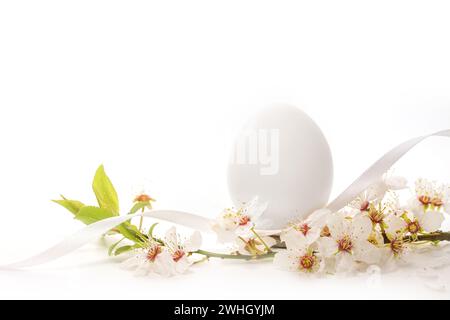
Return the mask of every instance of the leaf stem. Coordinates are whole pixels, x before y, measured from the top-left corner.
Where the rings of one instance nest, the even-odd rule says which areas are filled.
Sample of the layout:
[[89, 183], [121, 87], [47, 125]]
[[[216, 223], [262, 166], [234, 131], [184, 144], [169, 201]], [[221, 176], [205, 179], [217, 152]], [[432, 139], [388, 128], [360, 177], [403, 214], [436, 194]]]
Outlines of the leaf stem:
[[[143, 224], [144, 218], [143, 214], [140, 218], [139, 223], [139, 228], [138, 228], [141, 233], [142, 230]], [[151, 200], [150, 202], [149, 200], [148, 205], [148, 209], [152, 210]], [[142, 207], [142, 213], [144, 213], [145, 209], [145, 207]]]

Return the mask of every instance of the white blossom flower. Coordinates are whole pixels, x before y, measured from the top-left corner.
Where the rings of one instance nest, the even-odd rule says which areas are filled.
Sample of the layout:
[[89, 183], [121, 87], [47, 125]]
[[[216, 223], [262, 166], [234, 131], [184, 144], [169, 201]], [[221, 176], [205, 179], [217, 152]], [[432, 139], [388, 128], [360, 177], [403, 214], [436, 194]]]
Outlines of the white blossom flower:
[[407, 224], [406, 230], [414, 235], [419, 233], [428, 232], [428, 233], [437, 231], [440, 229], [445, 218], [443, 213], [439, 211], [433, 210], [424, 212], [419, 210], [413, 213], [413, 218], [409, 219], [407, 215], [405, 215], [405, 220]]
[[385, 268], [394, 267], [398, 261], [402, 259], [409, 251], [409, 244], [404, 240], [406, 231], [407, 233], [408, 224], [405, 219], [405, 215], [408, 214], [407, 209], [401, 207], [399, 201], [394, 201], [389, 204], [387, 216], [384, 220], [383, 230], [388, 241], [381, 250], [383, 264]]
[[135, 274], [138, 275], [144, 276], [150, 273], [156, 273], [166, 277], [179, 274], [186, 272], [193, 262], [189, 258], [190, 253], [197, 251], [201, 244], [201, 236], [199, 232], [195, 232], [188, 240], [182, 243], [179, 239], [174, 226], [167, 231], [163, 243], [152, 241], [146, 248], [136, 249], [132, 257], [123, 262], [123, 268], [135, 270]]
[[424, 179], [417, 179], [415, 186], [415, 196], [411, 198], [408, 204], [411, 209], [416, 210], [437, 210], [444, 209], [444, 211], [449, 212], [448, 209], [450, 209], [450, 190], [448, 185], [443, 184], [439, 184], [436, 182]]
[[410, 254], [411, 250], [410, 243], [404, 240], [404, 234], [398, 234], [394, 236], [389, 236], [389, 241], [382, 250], [383, 255], [382, 258], [383, 262], [383, 266], [387, 269], [391, 269], [400, 262], [404, 262], [406, 257]]
[[403, 177], [386, 174], [377, 182], [368, 187], [365, 191], [360, 194], [354, 201], [349, 204], [349, 206], [355, 209], [362, 211], [368, 211], [370, 204], [377, 205], [381, 202], [386, 194], [390, 190], [399, 190], [407, 188], [407, 180]]
[[405, 220], [401, 218], [401, 216], [397, 214], [392, 214], [387, 216], [388, 217], [384, 220], [385, 222], [385, 228], [384, 226], [385, 231], [388, 236], [394, 237], [398, 234], [404, 232], [407, 226], [407, 224]]
[[290, 242], [286, 250], [277, 253], [274, 258], [274, 264], [284, 269], [292, 271], [299, 271], [305, 273], [316, 273], [322, 271], [324, 267], [324, 261], [322, 257], [317, 253], [316, 248], [307, 241], [306, 237], [297, 237], [296, 241]]
[[237, 210], [227, 209], [215, 220], [212, 226], [213, 231], [217, 234], [219, 242], [233, 242], [239, 236], [245, 236], [249, 235], [251, 230], [255, 225], [255, 223], [267, 208], [267, 203], [262, 204], [258, 202], [258, 198], [254, 198], [254, 199]]
[[389, 215], [386, 219], [386, 224], [385, 233], [389, 241], [384, 250], [386, 264], [394, 262], [399, 259], [401, 260], [411, 252], [410, 240], [406, 240], [408, 235], [412, 239], [417, 239], [420, 233], [433, 232], [439, 230], [444, 219], [443, 213], [439, 211], [424, 211], [419, 209], [413, 212], [405, 210], [396, 214]]
[[166, 233], [164, 238], [164, 242], [170, 253], [174, 262], [175, 273], [185, 273], [190, 266], [191, 266], [193, 262], [188, 255], [200, 249], [202, 238], [200, 232], [197, 231], [192, 234], [190, 238], [183, 242], [181, 241], [179, 236], [176, 231], [176, 227], [171, 227]]
[[443, 213], [439, 211], [434, 210], [430, 211], [424, 211], [416, 209], [417, 210], [412, 212], [410, 211], [404, 210], [401, 215], [395, 214], [391, 215], [386, 218], [385, 225], [385, 231], [389, 236], [394, 236], [400, 233], [408, 233], [415, 237], [419, 234], [426, 232], [428, 233], [437, 231], [440, 229], [445, 218]]
[[383, 180], [389, 190], [399, 190], [406, 189], [408, 184], [408, 180], [406, 178], [399, 176], [394, 176], [389, 174], [385, 174], [387, 175], [384, 175]]
[[148, 194], [142, 193], [136, 195], [133, 202], [134, 204], [134, 206], [132, 210], [133, 211], [136, 209], [147, 209], [152, 210], [152, 203], [156, 201], [156, 200], [151, 197]]
[[350, 270], [354, 267], [354, 262], [364, 262], [368, 264], [372, 264], [378, 262], [380, 255], [378, 248], [368, 241], [373, 231], [373, 226], [371, 220], [366, 216], [362, 215], [358, 215], [352, 218], [347, 217], [344, 213], [338, 213], [329, 221], [328, 226], [330, 233], [330, 237], [324, 237], [319, 240], [319, 251], [326, 257], [335, 257], [336, 261], [336, 269], [339, 271]]
[[170, 276], [175, 274], [174, 262], [171, 254], [167, 248], [156, 242], [150, 244], [147, 248], [138, 249], [134, 252], [133, 256], [122, 263], [123, 268], [134, 270], [136, 275], [140, 276], [144, 276], [150, 273], [155, 273], [159, 274], [163, 276]]
[[135, 185], [131, 188], [131, 192], [133, 196], [133, 207], [130, 212], [136, 212], [140, 210], [144, 211], [145, 209], [152, 210], [152, 204], [157, 201], [152, 197], [148, 194], [151, 194], [149, 190], [155, 189], [151, 187], [152, 183], [148, 180], [144, 180], [139, 184]]
[[314, 242], [319, 238], [323, 229], [326, 225], [327, 221], [331, 216], [331, 211], [327, 209], [321, 209], [314, 212], [308, 217], [304, 220], [299, 221], [292, 224], [285, 230], [281, 233], [280, 238], [288, 246], [291, 241], [295, 242], [297, 237], [305, 237], [308, 243], [312, 244]]
[[363, 192], [353, 201], [348, 205], [352, 208], [362, 211], [367, 211], [371, 203], [377, 204], [381, 201], [388, 190], [387, 184], [383, 181], [379, 181], [368, 188]]

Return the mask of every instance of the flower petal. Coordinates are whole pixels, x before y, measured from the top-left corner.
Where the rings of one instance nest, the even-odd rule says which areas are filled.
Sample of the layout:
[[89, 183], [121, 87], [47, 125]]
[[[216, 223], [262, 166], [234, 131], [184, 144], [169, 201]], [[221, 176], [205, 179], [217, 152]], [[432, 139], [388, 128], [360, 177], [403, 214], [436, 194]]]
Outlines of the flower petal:
[[292, 251], [290, 250], [285, 250], [277, 253], [274, 258], [273, 263], [281, 268], [293, 271], [295, 271], [298, 267], [297, 265], [299, 257]]
[[277, 242], [274, 238], [270, 237], [262, 237], [262, 239], [266, 245], [270, 248], [271, 248], [277, 244]]
[[174, 248], [178, 246], [178, 237], [176, 231], [176, 227], [173, 226], [166, 231], [164, 239], [166, 244], [170, 246], [172, 248]]
[[153, 263], [148, 263], [149, 266], [152, 266], [153, 272], [154, 272], [163, 276], [169, 277], [170, 276], [176, 274], [175, 267], [175, 263], [173, 260], [172, 255], [166, 250], [164, 250], [159, 254], [158, 255]]
[[345, 216], [344, 214], [340, 212], [341, 213], [337, 213], [331, 217], [327, 225], [331, 234], [333, 238], [337, 239], [341, 237], [341, 236], [345, 234], [347, 228], [345, 224]]
[[354, 217], [352, 221], [352, 225], [353, 231], [352, 230], [353, 238], [355, 239], [363, 241], [363, 240], [367, 240], [372, 232], [373, 228], [373, 225], [369, 217], [365, 215], [359, 215], [355, 217]]
[[412, 197], [407, 201], [407, 208], [413, 211], [423, 210], [423, 204], [418, 200], [416, 196]]
[[326, 224], [332, 213], [331, 210], [327, 209], [321, 209], [314, 211], [306, 220], [311, 227], [314, 227], [322, 229]]
[[422, 227], [424, 231], [429, 232], [434, 232], [440, 229], [445, 218], [443, 213], [438, 211], [428, 211], [424, 213], [421, 212], [416, 214], [417, 218], [418, 216], [420, 226]]
[[385, 220], [386, 227], [385, 230], [387, 234], [391, 236], [395, 236], [398, 232], [402, 231], [406, 226], [406, 222], [402, 219], [399, 217], [395, 215], [389, 215]]
[[347, 253], [341, 253], [336, 256], [336, 264], [335, 269], [336, 267], [336, 272], [341, 273], [348, 273], [352, 271], [353, 271], [355, 265], [352, 254]]
[[184, 245], [184, 249], [188, 252], [193, 252], [199, 250], [202, 243], [202, 237], [200, 232], [196, 231], [195, 231], [187, 241], [186, 241]]
[[374, 264], [379, 262], [381, 258], [381, 253], [379, 249], [368, 241], [363, 241], [356, 244], [353, 250], [354, 258], [359, 261], [364, 262], [368, 264]]
[[384, 181], [388, 188], [392, 190], [401, 190], [407, 188], [407, 186], [408, 182], [406, 178], [399, 176], [388, 176], [390, 177], [385, 177]]
[[300, 232], [292, 228], [283, 233], [280, 237], [281, 241], [285, 242], [287, 248], [292, 249], [297, 249], [299, 250], [304, 249], [308, 246], [308, 242], [305, 236]]
[[382, 181], [379, 182], [374, 184], [369, 187], [366, 191], [366, 200], [370, 202], [382, 199], [386, 193], [388, 189], [387, 185]]
[[175, 272], [179, 274], [184, 274], [189, 269], [192, 264], [187, 257], [183, 257], [183, 258], [176, 262], [174, 265]]
[[330, 257], [334, 255], [338, 252], [338, 247], [337, 243], [333, 238], [329, 237], [323, 237], [318, 240], [319, 249], [319, 253], [323, 256], [326, 257]]
[[322, 228], [312, 228], [308, 233], [306, 237], [307, 243], [310, 244], [314, 243], [317, 239], [318, 240], [321, 234], [322, 230]]
[[260, 203], [258, 197], [255, 197], [247, 204], [243, 207], [243, 214], [251, 217], [253, 223], [255, 223], [266, 210], [268, 206], [268, 202], [262, 203]]

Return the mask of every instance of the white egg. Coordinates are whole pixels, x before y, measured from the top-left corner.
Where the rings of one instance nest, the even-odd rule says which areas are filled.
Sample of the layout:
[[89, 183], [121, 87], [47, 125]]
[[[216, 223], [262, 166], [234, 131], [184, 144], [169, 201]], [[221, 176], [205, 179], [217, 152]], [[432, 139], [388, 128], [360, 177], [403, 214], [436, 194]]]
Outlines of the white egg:
[[268, 203], [268, 208], [257, 222], [257, 227], [263, 229], [279, 229], [285, 227], [288, 223], [307, 216], [317, 209], [323, 208], [328, 202], [331, 190], [333, 178], [333, 166], [330, 148], [321, 130], [310, 117], [294, 106], [279, 105], [266, 108], [250, 120], [238, 137], [235, 142], [228, 169], [228, 182], [230, 196], [235, 206], [239, 207], [257, 197], [261, 203]]

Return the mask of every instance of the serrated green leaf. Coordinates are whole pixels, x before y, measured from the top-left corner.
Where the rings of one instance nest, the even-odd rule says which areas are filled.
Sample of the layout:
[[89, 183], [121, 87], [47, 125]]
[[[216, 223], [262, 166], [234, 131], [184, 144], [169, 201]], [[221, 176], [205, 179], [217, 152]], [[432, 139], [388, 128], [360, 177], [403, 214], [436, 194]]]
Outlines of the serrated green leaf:
[[110, 210], [115, 216], [119, 215], [119, 202], [118, 198], [117, 193], [112, 183], [109, 178], [106, 174], [102, 164], [97, 170], [94, 178], [92, 187], [96, 197], [99, 205], [101, 208]]
[[85, 207], [81, 208], [75, 218], [76, 219], [88, 225], [105, 219], [110, 218], [115, 216], [111, 211], [107, 209], [90, 206], [83, 206]]
[[65, 208], [73, 214], [76, 215], [79, 211], [81, 208], [85, 206], [82, 202], [75, 200], [66, 199], [63, 195], [61, 200], [51, 200], [54, 202], [60, 205]]

